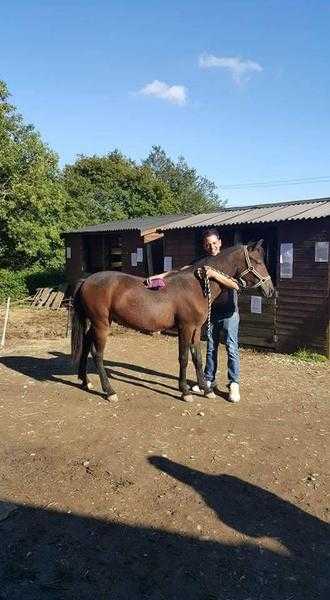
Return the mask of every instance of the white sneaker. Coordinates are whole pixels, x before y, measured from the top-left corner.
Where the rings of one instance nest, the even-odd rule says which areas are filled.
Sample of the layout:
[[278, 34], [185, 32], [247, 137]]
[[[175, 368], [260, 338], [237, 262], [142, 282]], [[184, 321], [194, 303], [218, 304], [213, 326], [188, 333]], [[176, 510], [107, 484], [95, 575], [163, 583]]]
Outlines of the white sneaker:
[[[198, 393], [203, 393], [203, 390], [201, 390], [198, 384], [195, 384], [191, 389], [193, 392]], [[209, 391], [210, 389], [211, 391], [211, 383], [210, 381], [206, 381], [206, 385]]]
[[229, 386], [229, 395], [228, 400], [233, 403], [238, 403], [240, 400], [240, 393], [239, 384], [235, 382], [231, 382]]

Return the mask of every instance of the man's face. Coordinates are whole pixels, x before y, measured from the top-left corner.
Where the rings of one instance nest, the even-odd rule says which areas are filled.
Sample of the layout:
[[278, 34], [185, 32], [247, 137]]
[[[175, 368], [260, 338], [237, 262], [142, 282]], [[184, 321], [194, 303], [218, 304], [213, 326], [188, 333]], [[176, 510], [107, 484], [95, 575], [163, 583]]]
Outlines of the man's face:
[[215, 256], [220, 252], [221, 246], [221, 239], [219, 239], [215, 234], [211, 234], [213, 235], [207, 236], [204, 240], [203, 245], [204, 249], [208, 255]]

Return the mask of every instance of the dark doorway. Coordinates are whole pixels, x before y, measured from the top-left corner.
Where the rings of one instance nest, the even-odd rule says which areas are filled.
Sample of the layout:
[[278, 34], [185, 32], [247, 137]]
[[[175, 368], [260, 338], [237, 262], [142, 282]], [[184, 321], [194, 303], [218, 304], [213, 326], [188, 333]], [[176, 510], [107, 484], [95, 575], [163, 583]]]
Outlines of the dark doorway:
[[160, 238], [147, 243], [146, 244], [146, 250], [147, 264], [146, 266], [148, 275], [158, 274], [164, 272], [164, 253], [163, 238]]

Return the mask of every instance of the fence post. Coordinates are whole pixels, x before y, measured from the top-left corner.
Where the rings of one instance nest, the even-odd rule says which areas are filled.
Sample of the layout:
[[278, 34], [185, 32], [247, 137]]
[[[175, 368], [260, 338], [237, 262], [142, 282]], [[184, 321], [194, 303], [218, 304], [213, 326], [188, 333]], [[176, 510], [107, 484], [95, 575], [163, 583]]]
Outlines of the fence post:
[[1, 348], [3, 348], [5, 344], [5, 342], [6, 330], [8, 321], [10, 304], [10, 297], [8, 297], [7, 301], [5, 317], [3, 329], [2, 334], [1, 344]]

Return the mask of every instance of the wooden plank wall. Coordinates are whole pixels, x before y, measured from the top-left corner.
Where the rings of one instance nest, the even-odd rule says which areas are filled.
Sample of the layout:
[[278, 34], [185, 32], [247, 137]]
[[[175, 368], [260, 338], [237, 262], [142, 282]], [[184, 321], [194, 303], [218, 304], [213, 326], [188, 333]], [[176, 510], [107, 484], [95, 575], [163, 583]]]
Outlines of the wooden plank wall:
[[103, 270], [104, 266], [104, 256], [103, 234], [95, 234], [86, 236], [86, 242], [89, 247], [89, 264], [87, 267], [90, 273], [98, 272]]
[[[276, 307], [277, 297], [267, 299], [257, 290], [246, 290], [239, 295], [240, 329], [239, 339], [241, 344], [267, 348], [276, 348], [275, 337], [275, 329]], [[261, 314], [251, 313], [251, 296], [261, 296]]]
[[[125, 231], [121, 233], [122, 247], [122, 271], [127, 273], [142, 277], [146, 277], [146, 255], [144, 246], [144, 242], [143, 238], [138, 231]], [[144, 251], [144, 259], [142, 263], [138, 263], [136, 267], [132, 266], [131, 261], [131, 253], [135, 253], [138, 247], [142, 247]]]
[[190, 264], [195, 258], [196, 249], [195, 246], [195, 230], [184, 229], [186, 230], [179, 230], [167, 231], [164, 236], [164, 256], [172, 256], [173, 268], [176, 269]]
[[66, 280], [69, 284], [73, 284], [77, 281], [83, 276], [84, 272], [84, 258], [83, 243], [82, 236], [78, 234], [73, 234], [65, 236], [65, 248], [70, 246], [71, 250], [71, 258], [66, 257], [65, 268]]
[[279, 293], [276, 328], [276, 333], [278, 337], [278, 348], [282, 351], [290, 351], [303, 347], [307, 347], [321, 353], [329, 356], [329, 341], [328, 337], [329, 317], [329, 263], [321, 263], [315, 262], [315, 241], [329, 241], [330, 219], [323, 219], [315, 221], [301, 221], [279, 224], [279, 253], [281, 243], [293, 242], [293, 252], [294, 258], [292, 279], [280, 279], [279, 264], [278, 259], [277, 289]]

